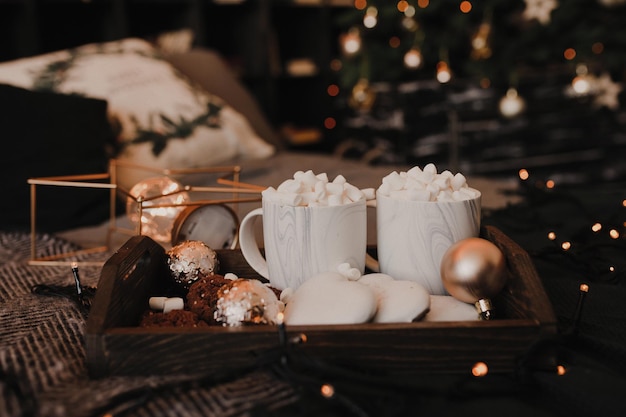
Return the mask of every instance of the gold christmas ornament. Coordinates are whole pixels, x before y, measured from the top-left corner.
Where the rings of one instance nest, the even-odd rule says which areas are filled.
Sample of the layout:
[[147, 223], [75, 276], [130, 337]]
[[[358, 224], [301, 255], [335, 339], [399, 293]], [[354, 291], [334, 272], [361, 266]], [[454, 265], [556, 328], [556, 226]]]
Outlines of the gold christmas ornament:
[[488, 59], [492, 54], [492, 50], [490, 45], [491, 25], [490, 23], [484, 22], [479, 27], [475, 34], [473, 35], [471, 43], [472, 47], [471, 57], [476, 60], [483, 59]]
[[497, 246], [488, 240], [480, 238], [466, 238], [452, 245], [443, 256], [441, 264], [441, 277], [444, 287], [449, 294], [461, 301], [475, 305], [481, 319], [488, 320], [492, 317], [492, 309], [491, 298], [501, 291], [506, 281], [505, 264], [505, 259], [503, 254]]
[[363, 111], [370, 111], [375, 101], [376, 95], [370, 85], [368, 80], [362, 77], [355, 85], [352, 90], [352, 94], [349, 100], [349, 104], [353, 109]]
[[522, 97], [520, 97], [516, 89], [512, 87], [507, 90], [506, 95], [501, 98], [499, 104], [499, 108], [500, 112], [503, 116], [508, 118], [512, 118], [522, 113], [525, 109], [525, 102]]

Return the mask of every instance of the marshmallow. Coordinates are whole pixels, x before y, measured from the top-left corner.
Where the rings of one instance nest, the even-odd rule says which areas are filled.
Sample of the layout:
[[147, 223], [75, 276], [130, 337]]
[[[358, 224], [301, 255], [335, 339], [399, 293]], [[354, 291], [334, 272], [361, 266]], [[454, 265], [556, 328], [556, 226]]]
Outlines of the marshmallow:
[[451, 185], [453, 190], [458, 190], [463, 187], [466, 183], [466, 179], [461, 173], [457, 173], [451, 180], [450, 183]]
[[353, 202], [358, 201], [364, 197], [363, 192], [356, 187], [348, 183], [344, 183], [344, 184], [343, 188], [346, 196]]
[[407, 175], [412, 178], [416, 178], [422, 171], [420, 167], [419, 166], [415, 166], [413, 167], [407, 171]]
[[173, 310], [180, 310], [184, 309], [184, 300], [179, 297], [172, 297], [170, 298], [161, 296], [149, 297], [149, 307], [153, 310], [163, 311], [163, 313], [167, 313]]
[[422, 168], [415, 166], [405, 172], [401, 172], [393, 171], [383, 178], [377, 192], [382, 195], [397, 199], [405, 199], [415, 201], [461, 201], [473, 199], [480, 196], [480, 192], [477, 190], [468, 186], [465, 176], [460, 173], [453, 174], [448, 170], [438, 173], [435, 165], [430, 163]]
[[288, 287], [283, 290], [282, 291], [280, 294], [279, 300], [284, 303], [288, 303], [295, 290], [293, 288], [289, 287]]
[[375, 199], [375, 191], [373, 188], [362, 190], [348, 183], [346, 179], [343, 175], [338, 175], [330, 182], [326, 173], [315, 174], [311, 169], [307, 171], [298, 171], [294, 173], [293, 177], [282, 182], [277, 188], [269, 187], [265, 189], [262, 193], [263, 198], [275, 202], [282, 205], [295, 206], [306, 206], [311, 207], [345, 205], [362, 200], [370, 200]]
[[278, 192], [291, 194], [292, 193], [298, 193], [303, 190], [302, 183], [292, 179], [288, 179], [278, 186], [277, 190]]
[[294, 175], [294, 180], [309, 188], [315, 185], [315, 183], [319, 181], [319, 180], [313, 172], [313, 171], [309, 170], [305, 172], [300, 171], [295, 174]]
[[409, 200], [418, 201], [430, 201], [431, 197], [431, 192], [425, 189], [409, 189], [407, 195]]
[[358, 268], [354, 268], [348, 263], [343, 263], [339, 265], [338, 264], [337, 270], [340, 274], [352, 281], [357, 280], [361, 277], [361, 273], [359, 269]]
[[392, 172], [392, 173], [387, 176], [383, 178], [383, 183], [387, 183], [391, 191], [398, 190], [400, 190], [404, 188], [405, 181], [406, 180], [401, 177], [399, 173], [395, 171]]
[[373, 188], [366, 188], [361, 190], [363, 194], [363, 197], [367, 200], [371, 200], [375, 199], [375, 189]]
[[347, 182], [344, 176], [342, 175], [337, 175], [333, 181], [333, 183], [337, 184], [341, 184], [342, 185], [346, 183]]
[[183, 310], [184, 308], [184, 302], [182, 298], [178, 297], [172, 297], [166, 299], [163, 306], [163, 313], [169, 313], [170, 311], [177, 310]]
[[328, 206], [336, 206], [341, 205], [343, 204], [343, 200], [341, 195], [333, 194], [332, 194], [328, 196]]
[[153, 310], [163, 310], [164, 303], [167, 298], [168, 297], [160, 297], [154, 296], [156, 297], [150, 297], [149, 300], [149, 307]]
[[436, 167], [433, 163], [429, 163], [423, 168], [423, 172], [425, 172], [433, 175], [433, 176], [437, 174], [437, 171]]
[[317, 179], [324, 182], [325, 183], [329, 181], [328, 177], [326, 173], [319, 173], [321, 174], [317, 174], [316, 177]]
[[343, 192], [343, 184], [339, 183], [327, 183], [325, 188], [326, 188], [327, 193], [333, 195], [341, 195]]

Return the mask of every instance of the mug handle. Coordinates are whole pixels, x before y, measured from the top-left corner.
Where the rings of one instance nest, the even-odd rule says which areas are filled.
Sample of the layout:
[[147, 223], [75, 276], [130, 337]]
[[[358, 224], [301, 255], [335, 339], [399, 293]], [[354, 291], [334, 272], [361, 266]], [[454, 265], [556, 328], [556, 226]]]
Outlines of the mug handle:
[[[380, 272], [379, 262], [370, 255], [366, 253], [365, 264], [365, 266], [369, 269], [374, 272]], [[377, 199], [372, 199], [374, 200], [369, 200], [366, 202], [366, 206], [375, 208], [377, 207], [376, 200]]]
[[239, 243], [242, 254], [251, 267], [264, 278], [269, 279], [269, 273], [266, 259], [262, 255], [258, 245], [253, 227], [258, 216], [263, 216], [262, 206], [249, 212], [244, 218], [240, 224], [239, 237]]

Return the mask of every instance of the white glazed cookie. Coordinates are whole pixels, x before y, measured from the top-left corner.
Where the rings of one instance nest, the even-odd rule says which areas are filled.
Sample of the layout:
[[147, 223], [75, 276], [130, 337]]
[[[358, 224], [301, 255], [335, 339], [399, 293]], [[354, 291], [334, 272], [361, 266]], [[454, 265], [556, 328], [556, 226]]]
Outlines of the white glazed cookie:
[[397, 280], [386, 274], [380, 273], [364, 274], [357, 282], [367, 285], [376, 293], [377, 301], [377, 311], [372, 322], [386, 323], [410, 322], [421, 319], [428, 311], [430, 307], [430, 296], [426, 289], [421, 285], [413, 281]]
[[423, 321], [464, 321], [479, 320], [479, 316], [474, 306], [463, 302], [451, 296], [445, 295], [431, 295], [430, 298], [431, 309], [425, 317]]
[[369, 322], [375, 314], [377, 306], [376, 295], [370, 287], [349, 279], [340, 273], [336, 272], [325, 272], [317, 275], [307, 280], [285, 299], [287, 303], [284, 312], [284, 320], [287, 325], [319, 325], [342, 324], [355, 324]]

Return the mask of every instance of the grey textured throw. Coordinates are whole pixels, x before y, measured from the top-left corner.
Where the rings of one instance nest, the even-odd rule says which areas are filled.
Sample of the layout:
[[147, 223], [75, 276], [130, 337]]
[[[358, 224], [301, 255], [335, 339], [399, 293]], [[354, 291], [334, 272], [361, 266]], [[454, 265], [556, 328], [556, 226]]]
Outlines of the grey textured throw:
[[[162, 377], [114, 377], [97, 380], [90, 379], [85, 366], [84, 333], [86, 317], [76, 303], [67, 298], [32, 294], [31, 287], [42, 284], [65, 286], [75, 285], [70, 267], [60, 266], [33, 266], [28, 264], [30, 253], [30, 235], [23, 233], [0, 233], [0, 415], [8, 417], [35, 416], [57, 417], [73, 417], [113, 415], [138, 416], [242, 416], [254, 414], [259, 409], [267, 411], [292, 403], [296, 396], [291, 386], [277, 379], [270, 374], [259, 370], [219, 384], [190, 384], [185, 375]], [[37, 256], [63, 253], [77, 249], [72, 244], [50, 235], [42, 235], [37, 238]], [[97, 287], [100, 271], [100, 267], [81, 267], [82, 286]], [[110, 254], [82, 255], [90, 260], [105, 260]]]

